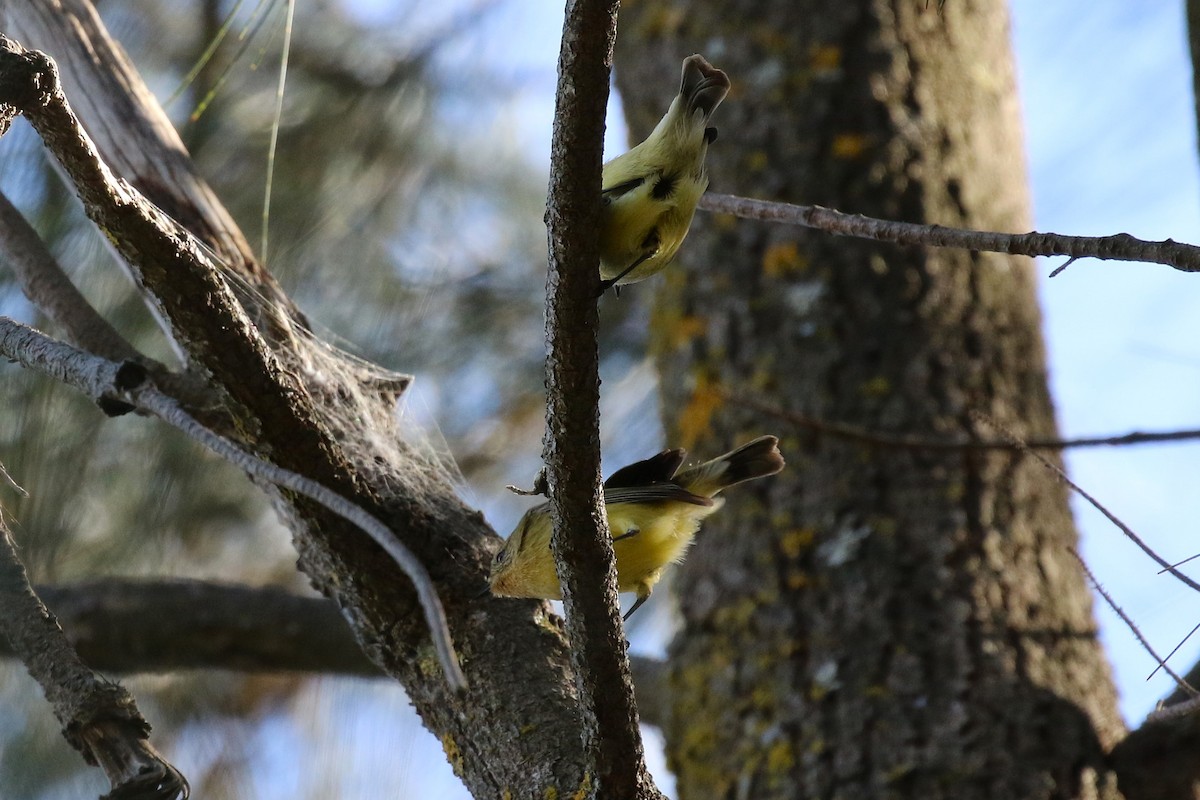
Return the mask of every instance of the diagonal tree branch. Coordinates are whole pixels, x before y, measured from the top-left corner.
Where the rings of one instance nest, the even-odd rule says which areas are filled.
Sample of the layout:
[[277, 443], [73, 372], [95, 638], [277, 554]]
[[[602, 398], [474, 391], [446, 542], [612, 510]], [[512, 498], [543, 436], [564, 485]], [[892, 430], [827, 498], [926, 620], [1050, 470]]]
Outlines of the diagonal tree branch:
[[140, 357], [138, 351], [115, 330], [91, 305], [68, 278], [39, 236], [4, 194], [0, 192], [0, 254], [12, 269], [23, 292], [30, 301], [65, 331], [67, 341], [110, 360], [134, 360]]
[[85, 0], [56, 0], [52, 2], [0, 5], [0, 32], [51, 55], [60, 65], [66, 93], [73, 98], [79, 116], [86, 121], [90, 140], [103, 161], [153, 203], [193, 232], [223, 263], [277, 302], [287, 302], [269, 274], [255, 261], [248, 242], [196, 169], [172, 124], [120, 46], [110, 37], [94, 7]]
[[969, 413], [974, 420], [991, 426], [1010, 439], [1021, 451], [1026, 453], [1039, 462], [1085, 501], [1103, 515], [1150, 558], [1162, 568], [1161, 572], [1168, 572], [1183, 584], [1200, 593], [1200, 583], [1181, 572], [1173, 565], [1165, 560], [1125, 523], [1098, 500], [1069, 477], [1061, 468], [1039, 453], [1023, 447], [1021, 439], [999, 423], [982, 412], [973, 411]]
[[[215, 377], [229, 396], [257, 418], [265, 433], [284, 425], [292, 430], [298, 410], [293, 398], [303, 387], [288, 384], [287, 374], [220, 274], [221, 265], [210, 255], [211, 250], [128, 183], [118, 178], [102, 159], [65, 98], [54, 62], [43, 53], [28, 50], [0, 34], [0, 103], [17, 109], [24, 114], [75, 185], [89, 215], [133, 268], [136, 280], [157, 300], [161, 316], [172, 324], [175, 341], [186, 340], [187, 353]], [[323, 460], [312, 459], [311, 466], [332, 479], [332, 470], [319, 470]], [[203, 300], [198, 314], [197, 299]]]
[[1072, 548], [1070, 552], [1086, 575], [1092, 587], [1101, 597], [1113, 612], [1119, 617], [1145, 650], [1158, 665], [1157, 669], [1163, 669], [1175, 682], [1178, 690], [1184, 691], [1192, 698], [1200, 697], [1200, 693], [1184, 678], [1178, 675], [1156, 651], [1142, 633], [1140, 629], [1132, 619], [1115, 601], [1110, 593], [1103, 587], [1077, 550]]
[[97, 312], [70, 280], [56, 259], [22, 215], [4, 194], [0, 192], [0, 256], [10, 265], [25, 296], [50, 319], [64, 329], [67, 341], [87, 351], [114, 361], [135, 361], [146, 367], [154, 376], [156, 383], [189, 407], [204, 413], [206, 425], [222, 429], [228, 428], [228, 419], [212, 410], [216, 405], [216, 396], [196, 375], [173, 372], [166, 366], [140, 353]]
[[80, 660], [56, 620], [33, 591], [9, 530], [0, 515], [0, 630], [41, 687], [63, 727], [63, 735], [88, 763], [102, 768], [114, 790], [110, 797], [149, 798], [188, 798], [189, 790], [187, 780], [153, 748], [148, 739], [151, 727], [138, 710], [133, 696], [120, 685], [100, 678]]
[[[223, 250], [229, 219], [208, 189], [187, 186], [196, 176], [176, 137], [159, 124], [141, 125], [163, 115], [85, 0], [55, 0], [50, 3], [0, 4], [0, 30], [22, 33], [31, 43], [51, 49], [80, 89], [85, 127], [108, 145], [100, 151], [171, 214], [205, 241], [195, 248], [177, 226], [120, 182], [118, 203], [111, 204], [108, 188], [87, 185], [88, 175], [110, 173], [88, 148], [82, 127], [46, 134], [53, 157], [67, 163], [83, 154], [83, 170], [68, 174], [89, 213], [120, 246], [166, 315], [182, 346], [222, 396], [241, 443], [275, 463], [319, 481], [387, 522], [427, 566], [437, 584], [471, 687], [466, 697], [451, 692], [437, 664], [414, 592], [379, 547], [338, 517], [293, 492], [267, 488], [281, 516], [292, 529], [300, 565], [320, 591], [337, 600], [368, 656], [403, 684], [426, 725], [440, 738], [457, 773], [475, 796], [539, 796], [576, 790], [585, 779], [580, 716], [561, 624], [539, 603], [479, 597], [496, 538], [480, 513], [461, 504], [446, 478], [396, 431], [393, 410], [396, 391], [377, 382], [379, 370], [349, 361], [308, 335], [293, 336], [304, 324], [289, 302], [254, 280], [264, 271]], [[58, 115], [41, 123], [74, 125], [43, 58], [30, 61], [13, 49], [0, 50], [0, 118], [19, 107]], [[254, 290], [237, 298], [228, 290], [226, 269]]]
[[1051, 233], [1008, 234], [875, 219], [813, 205], [807, 206], [720, 194], [705, 194], [697, 207], [711, 212], [730, 214], [738, 217], [807, 227], [839, 235], [900, 244], [946, 247], [1029, 256], [1067, 256], [1071, 259], [1055, 271], [1055, 275], [1076, 259], [1088, 258], [1159, 263], [1186, 272], [1200, 271], [1200, 247], [1168, 240], [1157, 242], [1141, 240], [1124, 233], [1101, 237], [1069, 236]]
[[[227, 410], [243, 444], [281, 466], [312, 477], [385, 520], [433, 573], [470, 683], [466, 697], [450, 691], [434, 656], [415, 594], [375, 544], [339, 518], [292, 492], [268, 489], [279, 513], [292, 530], [300, 565], [321, 592], [335, 598], [371, 660], [401, 681], [428, 728], [441, 740], [458, 775], [475, 796], [535, 796], [576, 791], [586, 775], [581, 752], [563, 752], [563, 741], [581, 741], [581, 719], [562, 629], [542, 604], [479, 596], [497, 538], [479, 513], [463, 505], [444, 476], [395, 430], [395, 391], [380, 391], [376, 369], [348, 361], [312, 337], [289, 335], [303, 325], [286, 298], [257, 283], [252, 269], [222, 249], [229, 218], [209, 191], [187, 186], [195, 177], [184, 150], [160, 125], [139, 125], [162, 115], [146, 91], [85, 0], [55, 0], [46, 4], [0, 4], [0, 30], [17, 32], [53, 50], [80, 89], [85, 126], [108, 145], [103, 151], [177, 219], [201, 235], [206, 247], [194, 247], [167, 218], [139, 202], [107, 208], [108, 191], [76, 186], [90, 214], [144, 268], [145, 284], [160, 301], [184, 347], [217, 392], [228, 392]], [[14, 113], [4, 101], [61, 109], [66, 105], [43, 79], [48, 73], [11, 50], [0, 54], [0, 115]], [[47, 137], [52, 156], [68, 162], [79, 155], [83, 128]], [[234, 298], [214, 266], [235, 271], [254, 291]], [[143, 216], [143, 221], [108, 225], [111, 214]], [[256, 309], [257, 328], [235, 300]], [[233, 337], [228, 351], [211, 343]], [[168, 169], [154, 172], [160, 154]], [[59, 114], [60, 123], [74, 125], [73, 118]], [[183, 241], [182, 252], [163, 245]], [[121, 183], [126, 200], [134, 194]]]
[[0, 317], [0, 353], [85, 391], [101, 404], [115, 400], [151, 412], [251, 475], [290, 490], [316, 502], [362, 529], [399, 564], [416, 588], [446, 680], [455, 691], [465, 690], [466, 682], [453, 647], [444, 611], [431, 578], [421, 561], [377, 518], [316, 481], [258, 458], [221, 436], [208, 430], [182, 410], [176, 402], [148, 382], [148, 373], [133, 362], [118, 363], [87, 354], [4, 317]]
[[583, 713], [585, 754], [588, 772], [580, 794], [591, 798], [642, 798], [659, 796], [646, 771], [617, 596], [615, 560], [601, 498], [599, 434], [598, 315], [597, 306], [602, 141], [618, 0], [569, 0], [558, 62], [558, 80], [546, 217], [549, 242], [546, 324], [548, 348], [546, 375], [548, 399], [544, 454], [554, 526], [552, 545], [563, 593], [572, 658]]

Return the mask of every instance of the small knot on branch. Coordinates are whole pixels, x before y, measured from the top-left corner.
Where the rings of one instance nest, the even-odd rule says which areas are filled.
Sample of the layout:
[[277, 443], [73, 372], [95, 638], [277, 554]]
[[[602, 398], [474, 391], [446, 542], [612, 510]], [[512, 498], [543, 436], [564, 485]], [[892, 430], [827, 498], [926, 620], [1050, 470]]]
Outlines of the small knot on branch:
[[10, 105], [21, 111], [33, 106], [45, 106], [58, 85], [57, 65], [45, 54], [36, 50], [28, 50], [19, 43], [0, 34], [0, 104]]
[[524, 489], [514, 485], [506, 485], [505, 488], [511, 492], [520, 496], [549, 496], [548, 477], [546, 466], [544, 464], [535, 477], [532, 488], [528, 489]]

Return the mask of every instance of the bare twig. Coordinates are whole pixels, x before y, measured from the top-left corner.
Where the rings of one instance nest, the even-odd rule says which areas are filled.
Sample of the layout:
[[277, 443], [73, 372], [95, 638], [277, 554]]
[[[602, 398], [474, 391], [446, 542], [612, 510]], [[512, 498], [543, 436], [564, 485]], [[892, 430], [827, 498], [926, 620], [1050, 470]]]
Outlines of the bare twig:
[[1079, 257], [1073, 256], [1061, 265], [1052, 270], [1049, 274], [1050, 278], [1056, 277], [1077, 261]]
[[[0, 193], [0, 257], [10, 265], [25, 296], [64, 331], [67, 341], [87, 351], [114, 361], [134, 360], [151, 370], [157, 384], [192, 408], [215, 409], [215, 393], [194, 374], [173, 372], [165, 365], [140, 353], [96, 311], [70, 280], [60, 265], [38, 235], [7, 197]], [[212, 412], [205, 421], [212, 425], [225, 426], [228, 420]]]
[[[134, 797], [187, 798], [190, 792], [185, 777], [152, 748], [148, 740], [150, 725], [138, 710], [133, 696], [120, 685], [105, 680], [86, 667], [69, 643], [57, 621], [33, 591], [9, 531], [0, 514], [0, 629], [33, 677], [38, 681], [63, 728], [63, 736], [92, 764], [102, 768], [114, 790], [110, 797]], [[136, 790], [154, 788], [155, 794], [139, 794]]]
[[544, 464], [537, 473], [530, 489], [525, 489], [516, 485], [505, 485], [507, 490], [519, 496], [549, 496], [549, 491], [547, 471]]
[[1010, 438], [1013, 443], [1020, 449], [1036, 459], [1097, 510], [1119, 529], [1148, 556], [1160, 566], [1190, 588], [1200, 592], [1200, 584], [1174, 568], [1145, 543], [1132, 529], [1117, 517], [1095, 498], [1076, 483], [1059, 467], [1040, 454], [1021, 446], [1021, 440], [996, 421], [981, 412], [974, 411], [970, 414], [976, 421], [988, 424]]
[[1149, 262], [1163, 264], [1185, 272], [1200, 272], [1200, 247], [1168, 240], [1157, 242], [1141, 240], [1124, 233], [1101, 237], [1087, 237], [1035, 232], [1011, 234], [880, 220], [841, 212], [819, 206], [798, 205], [719, 194], [706, 194], [700, 199], [698, 207], [716, 213], [725, 213], [744, 218], [803, 226], [839, 235], [901, 244], [947, 247], [1030, 256], [1068, 256], [1072, 258], [1055, 272], [1060, 272], [1073, 261], [1080, 258]]
[[[1197, 623], [1173, 648], [1163, 660], [1165, 662], [1175, 655], [1178, 651], [1200, 628], [1200, 623]], [[1165, 664], [1159, 664], [1147, 677], [1147, 681], [1151, 679]], [[1161, 570], [1158, 574], [1162, 574]]]
[[358, 526], [392, 557], [413, 583], [422, 606], [434, 646], [448, 682], [455, 691], [465, 691], [466, 681], [455, 654], [445, 615], [432, 580], [424, 566], [384, 523], [358, 506], [317, 482], [299, 474], [268, 463], [243, 450], [230, 441], [208, 430], [188, 414], [172, 399], [147, 383], [128, 391], [125, 396], [136, 406], [151, 412], [251, 475], [270, 482], [313, 500]]
[[[291, 423], [296, 417], [295, 387], [284, 386], [279, 377], [286, 374], [270, 351], [261, 328], [255, 327], [221, 273], [232, 268], [232, 261], [210, 257], [213, 248], [161, 210], [132, 185], [116, 176], [104, 161], [64, 96], [56, 65], [44, 53], [28, 50], [0, 33], [0, 108], [18, 109], [24, 114], [71, 180], [90, 218], [101, 228], [132, 268], [138, 285], [148, 289], [162, 316], [171, 326], [187, 325], [186, 337], [172, 327], [170, 333], [176, 342], [186, 341], [191, 362], [201, 364], [229, 396], [257, 414], [256, 424], [266, 425], [275, 419]], [[196, 313], [197, 298], [203, 298], [203, 314]], [[274, 310], [272, 319], [282, 319], [281, 311]], [[238, 261], [246, 269], [258, 266]], [[214, 240], [223, 243], [226, 239], [214, 234]], [[272, 433], [264, 426], [263, 436]]]
[[313, 500], [362, 529], [397, 562], [415, 586], [438, 657], [450, 686], [456, 690], [465, 689], [466, 681], [455, 655], [444, 613], [431, 579], [417, 557], [377, 518], [314, 480], [261, 460], [225, 438], [207, 429], [185, 412], [178, 404], [147, 381], [145, 370], [132, 362], [116, 363], [85, 353], [5, 317], [0, 317], [0, 353], [82, 390], [103, 405], [115, 401], [151, 412], [253, 476], [270, 482]]
[[558, 80], [546, 218], [549, 242], [546, 323], [548, 351], [546, 366], [548, 397], [544, 451], [554, 524], [552, 544], [564, 598], [572, 660], [583, 714], [585, 756], [592, 784], [588, 797], [633, 798], [660, 797], [646, 772], [617, 597], [614, 553], [601, 503], [599, 435], [598, 317], [597, 306], [602, 138], [618, 0], [576, 0], [568, 3], [558, 64]]
[[993, 450], [1058, 450], [1108, 446], [1127, 446], [1200, 440], [1200, 429], [1186, 429], [1156, 432], [1135, 431], [1121, 434], [1063, 439], [1055, 438], [1036, 438], [1024, 440], [1020, 446], [1007, 439], [997, 440], [939, 438], [874, 430], [849, 424], [829, 421], [785, 409], [756, 399], [747, 392], [721, 391], [722, 396], [729, 400], [736, 397], [739, 404], [810, 430], [840, 438], [886, 448], [919, 450], [960, 451]]
[[1178, 719], [1200, 713], [1200, 696], [1194, 696], [1189, 700], [1159, 708], [1147, 715], [1147, 722], [1157, 722]]
[[[1170, 566], [1174, 568], [1181, 566], [1190, 562], [1198, 558], [1200, 558], [1200, 554], [1195, 554], [1176, 562]], [[1164, 572], [1168, 570], [1164, 569], [1160, 569], [1158, 574], [1162, 574]]]
[[1167, 672], [1181, 689], [1194, 696], [1200, 693], [1182, 677], [1172, 670], [1165, 660], [1159, 656], [1134, 622], [1114, 600], [1098, 581], [1081, 556], [1073, 547], [1068, 550], [1079, 564], [1093, 587], [1106, 603], [1119, 617], [1133, 634], [1141, 645], [1161, 669]]

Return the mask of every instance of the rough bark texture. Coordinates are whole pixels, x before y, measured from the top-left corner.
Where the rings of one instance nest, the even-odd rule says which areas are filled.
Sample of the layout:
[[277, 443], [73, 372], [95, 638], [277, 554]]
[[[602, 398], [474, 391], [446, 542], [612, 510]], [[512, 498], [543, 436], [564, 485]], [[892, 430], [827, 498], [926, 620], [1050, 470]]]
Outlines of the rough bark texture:
[[[678, 577], [684, 626], [670, 650], [674, 709], [666, 738], [681, 798], [1061, 798], [1111, 796], [1102, 754], [1123, 732], [1108, 671], [1098, 643], [1088, 587], [1067, 549], [1077, 541], [1063, 489], [1036, 463], [1014, 454], [897, 451], [802, 432], [721, 399], [720, 390], [766, 397], [792, 411], [875, 430], [940, 436], [997, 435], [974, 424], [969, 412], [980, 410], [1022, 436], [1054, 435], [1031, 265], [1025, 258], [877, 245], [703, 214], [655, 298], [655, 321], [670, 440], [707, 455], [760, 432], [781, 433], [787, 471], [730, 497], [730, 512], [713, 517]], [[926, 4], [909, 0], [723, 0], [626, 7], [616, 71], [636, 137], [649, 129], [669, 98], [674, 64], [699, 50], [730, 75], [734, 89], [715, 120], [722, 133], [709, 156], [714, 191], [824, 205], [883, 218], [1003, 230], [1027, 230], [1029, 219], [1007, 16], [1000, 0]]]
[[546, 218], [549, 243], [546, 326], [548, 350], [546, 380], [548, 398], [545, 455], [554, 525], [552, 546], [563, 594], [572, 659], [583, 720], [587, 771], [578, 796], [608, 800], [660, 797], [646, 772], [616, 590], [615, 558], [602, 504], [600, 473], [598, 321], [597, 304], [602, 143], [617, 9], [617, 0], [570, 0], [567, 4], [558, 68], [559, 73]]

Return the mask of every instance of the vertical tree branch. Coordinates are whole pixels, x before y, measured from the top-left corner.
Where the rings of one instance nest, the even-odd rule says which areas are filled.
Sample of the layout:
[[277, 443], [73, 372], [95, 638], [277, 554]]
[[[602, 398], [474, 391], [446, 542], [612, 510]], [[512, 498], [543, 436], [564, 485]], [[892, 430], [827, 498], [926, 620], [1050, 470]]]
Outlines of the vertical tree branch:
[[588, 797], [625, 798], [654, 796], [656, 792], [645, 769], [623, 631], [619, 623], [614, 555], [601, 501], [599, 437], [598, 317], [596, 305], [603, 126], [618, 2], [614, 0], [574, 0], [568, 2], [561, 47], [546, 220], [549, 240], [549, 270], [547, 282], [547, 430], [545, 446], [554, 529], [552, 544], [564, 597], [573, 664], [584, 717], [585, 756], [591, 773], [585, 784]]
[[1186, 0], [1186, 19], [1188, 43], [1192, 69], [1193, 99], [1197, 122], [1200, 123], [1200, 0]]

